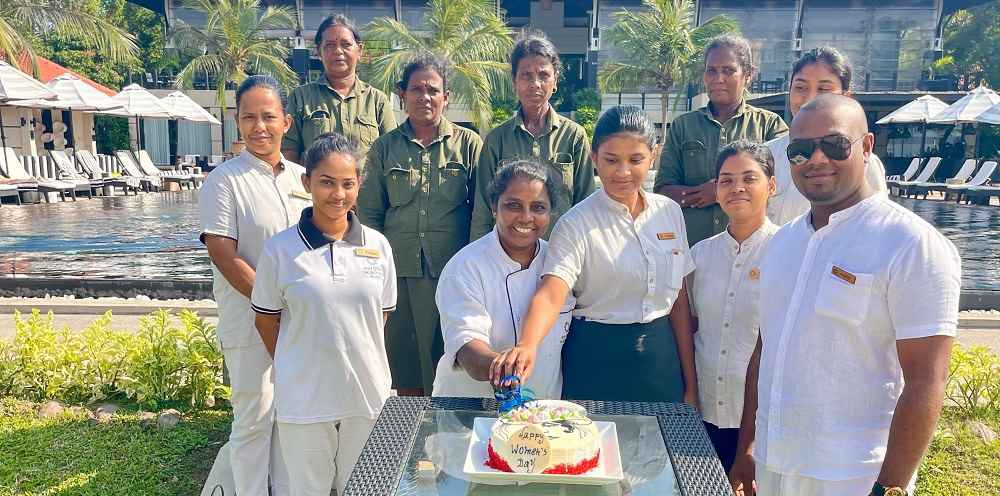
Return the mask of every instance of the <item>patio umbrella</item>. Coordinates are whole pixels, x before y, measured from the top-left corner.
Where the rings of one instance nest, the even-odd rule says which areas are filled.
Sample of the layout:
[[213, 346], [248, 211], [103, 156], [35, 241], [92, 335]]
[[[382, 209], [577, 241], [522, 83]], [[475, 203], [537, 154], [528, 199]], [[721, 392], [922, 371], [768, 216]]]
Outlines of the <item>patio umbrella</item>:
[[41, 100], [37, 99], [12, 102], [12, 105], [28, 107], [60, 109], [75, 111], [93, 111], [122, 109], [122, 105], [97, 89], [71, 74], [67, 73], [55, 78], [48, 83], [48, 88], [56, 94], [56, 98], [51, 100]]
[[982, 122], [978, 119], [979, 115], [1000, 102], [1000, 95], [985, 86], [979, 86], [957, 101], [939, 114], [932, 117], [928, 122], [933, 123], [956, 124], [974, 124]]
[[[6, 62], [0, 61], [0, 103], [8, 104], [13, 101], [37, 99], [52, 99], [58, 95], [39, 81], [33, 78]], [[0, 144], [6, 148], [5, 133], [3, 129], [2, 113], [0, 113]], [[6, 154], [3, 154], [4, 165], [6, 170]]]
[[918, 123], [922, 125], [921, 155], [923, 155], [925, 148], [928, 120], [932, 117], [945, 111], [948, 107], [946, 103], [930, 95], [924, 95], [906, 104], [877, 121], [876, 124], [909, 124]]
[[184, 120], [195, 122], [206, 122], [215, 125], [221, 125], [221, 122], [200, 105], [181, 91], [175, 91], [162, 98], [161, 102], [168, 108], [170, 112]]
[[980, 114], [977, 118], [979, 121], [984, 123], [1000, 125], [1000, 102]]
[[157, 97], [137, 84], [132, 84], [125, 87], [117, 94], [110, 99], [120, 105], [120, 109], [97, 111], [93, 113], [126, 117], [136, 117], [139, 148], [143, 146], [143, 139], [141, 123], [141, 118], [162, 118], [169, 119], [181, 117], [172, 113]]

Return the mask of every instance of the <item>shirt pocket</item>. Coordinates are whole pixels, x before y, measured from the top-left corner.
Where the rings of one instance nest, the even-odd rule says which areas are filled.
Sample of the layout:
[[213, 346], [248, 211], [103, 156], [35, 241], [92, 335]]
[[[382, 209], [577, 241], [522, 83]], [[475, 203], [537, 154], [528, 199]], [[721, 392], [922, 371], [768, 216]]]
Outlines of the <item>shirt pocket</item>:
[[696, 185], [701, 184], [712, 178], [707, 164], [708, 158], [708, 151], [706, 145], [702, 142], [698, 140], [690, 140], [682, 143], [681, 150], [683, 179], [685, 184], [690, 185]]
[[572, 205], [574, 178], [574, 164], [572, 155], [565, 152], [558, 152], [551, 158], [551, 164], [559, 174], [563, 184], [560, 197], [562, 210], [568, 210]]
[[387, 170], [385, 174], [386, 189], [389, 202], [391, 207], [401, 207], [410, 203], [413, 199], [417, 189], [413, 182], [414, 172], [418, 172], [410, 168], [400, 165], [396, 165]]
[[317, 137], [332, 130], [332, 121], [329, 112], [324, 109], [317, 109], [308, 115], [303, 121], [303, 129], [302, 134], [305, 141], [302, 148], [307, 149]]
[[830, 263], [826, 267], [820, 283], [816, 297], [815, 309], [817, 314], [840, 321], [851, 326], [860, 326], [867, 316], [869, 309], [874, 278], [872, 274], [852, 272]]
[[361, 145], [366, 148], [370, 147], [373, 142], [379, 137], [379, 127], [374, 115], [359, 114], [355, 120], [355, 126], [358, 140]]
[[438, 174], [438, 189], [442, 197], [450, 204], [458, 204], [467, 201], [469, 197], [468, 185], [470, 172], [468, 166], [459, 162], [449, 161], [443, 167], [439, 167]]
[[676, 243], [671, 243], [664, 247], [664, 257], [666, 261], [666, 286], [674, 290], [680, 290], [682, 286], [685, 273], [686, 263], [686, 257], [683, 249], [676, 247]]

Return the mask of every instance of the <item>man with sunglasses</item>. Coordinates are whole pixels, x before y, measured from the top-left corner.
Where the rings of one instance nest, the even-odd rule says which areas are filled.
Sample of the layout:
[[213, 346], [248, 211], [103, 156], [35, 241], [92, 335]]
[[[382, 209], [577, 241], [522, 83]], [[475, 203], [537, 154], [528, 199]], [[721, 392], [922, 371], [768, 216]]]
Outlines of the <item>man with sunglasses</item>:
[[760, 495], [842, 496], [868, 494], [902, 496], [913, 490], [917, 468], [933, 433], [941, 409], [952, 342], [956, 332], [961, 268], [957, 248], [932, 226], [903, 207], [874, 192], [865, 179], [865, 170], [874, 142], [860, 104], [846, 96], [822, 95], [803, 107], [792, 123], [787, 153], [795, 186], [810, 202], [809, 212], [779, 229], [770, 242], [760, 264], [760, 325], [760, 336], [747, 372], [746, 393], [737, 458], [729, 477], [737, 493], [750, 494], [754, 479]]

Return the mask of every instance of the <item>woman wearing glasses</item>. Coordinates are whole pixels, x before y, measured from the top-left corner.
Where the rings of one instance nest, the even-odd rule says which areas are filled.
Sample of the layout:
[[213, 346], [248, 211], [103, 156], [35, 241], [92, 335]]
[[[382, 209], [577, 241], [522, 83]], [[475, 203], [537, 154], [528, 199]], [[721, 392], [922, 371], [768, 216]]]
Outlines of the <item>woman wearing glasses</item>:
[[[535, 160], [517, 160], [500, 168], [487, 189], [495, 226], [489, 233], [463, 248], [445, 266], [438, 283], [436, 298], [441, 314], [441, 326], [444, 339], [444, 354], [438, 364], [433, 391], [433, 396], [493, 397], [493, 390], [489, 382], [490, 365], [500, 352], [514, 346], [531, 299], [539, 283], [546, 257], [547, 243], [540, 238], [548, 229], [561, 185], [560, 177], [553, 169]], [[539, 362], [534, 374], [526, 382], [538, 398], [557, 399], [562, 395], [561, 350], [567, 334], [575, 301], [571, 295], [566, 299], [561, 312], [539, 348]]]

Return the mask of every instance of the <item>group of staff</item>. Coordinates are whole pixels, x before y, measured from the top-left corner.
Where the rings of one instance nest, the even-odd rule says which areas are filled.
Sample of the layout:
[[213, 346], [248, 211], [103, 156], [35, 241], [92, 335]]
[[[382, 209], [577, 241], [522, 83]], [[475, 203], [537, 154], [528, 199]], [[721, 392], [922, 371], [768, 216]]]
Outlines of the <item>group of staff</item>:
[[[817, 96], [850, 93], [851, 66], [834, 48], [809, 51], [793, 68], [789, 103], [794, 119], [791, 132], [778, 115], [746, 104], [745, 93], [754, 71], [748, 41], [732, 35], [716, 38], [705, 49], [704, 81], [710, 103], [675, 120], [662, 147], [644, 110], [617, 106], [601, 114], [592, 137], [549, 105], [562, 69], [554, 45], [539, 34], [518, 41], [509, 61], [520, 110], [483, 138], [443, 117], [449, 98], [449, 66], [437, 56], [423, 55], [405, 66], [397, 89], [407, 117], [398, 127], [387, 95], [356, 78], [363, 42], [356, 28], [340, 15], [323, 21], [315, 38], [325, 77], [293, 90], [289, 101], [271, 77], [251, 76], [237, 90], [237, 122], [247, 150], [210, 173], [200, 197], [203, 237], [213, 264], [220, 339], [232, 383], [234, 419], [228, 452], [238, 495], [328, 495], [334, 486], [340, 494], [389, 394], [488, 397], [513, 374], [541, 398], [683, 402], [700, 409], [713, 444], [737, 492], [768, 494], [866, 494], [909, 485], [928, 438], [913, 418], [898, 428], [892, 412], [897, 399], [933, 421], [941, 404], [933, 375], [957, 324], [958, 260], [953, 246], [930, 226], [891, 203], [884, 194], [884, 173], [859, 106], [850, 98]], [[658, 159], [655, 195], [641, 187]], [[934, 293], [902, 283], [902, 277], [934, 284]], [[855, 391], [868, 412], [856, 413]]]

